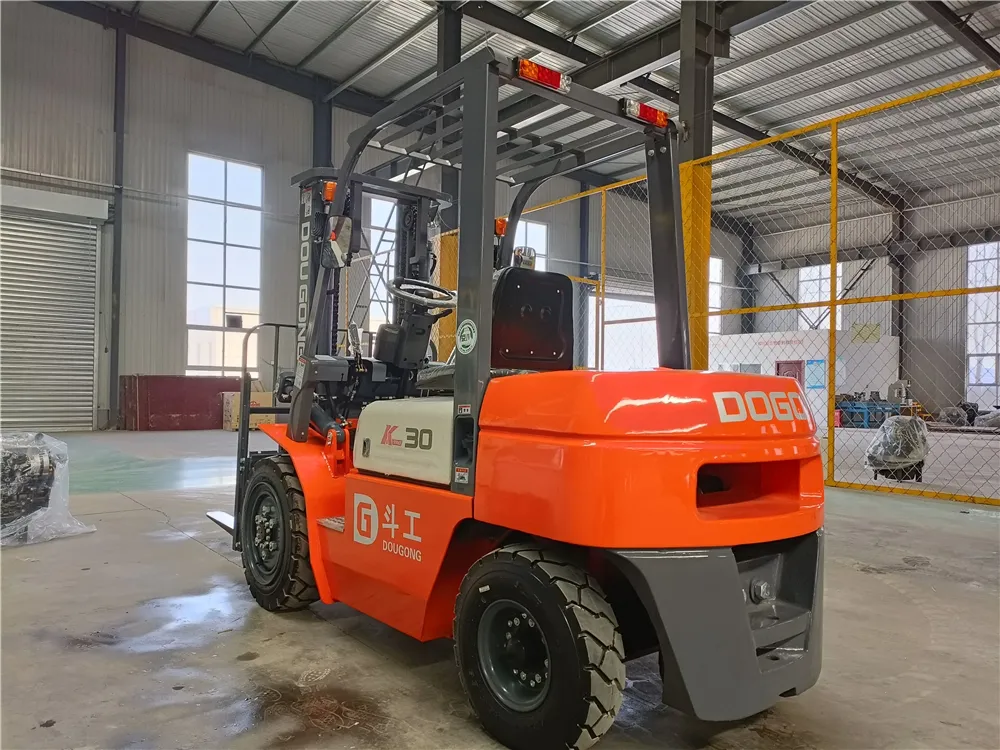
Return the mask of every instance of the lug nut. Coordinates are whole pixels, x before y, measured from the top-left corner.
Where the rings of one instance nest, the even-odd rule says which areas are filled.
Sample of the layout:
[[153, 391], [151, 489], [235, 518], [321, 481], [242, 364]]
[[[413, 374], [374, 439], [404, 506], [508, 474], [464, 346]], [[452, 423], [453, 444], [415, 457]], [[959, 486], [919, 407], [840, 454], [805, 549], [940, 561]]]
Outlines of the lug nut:
[[534, 624], [533, 620], [529, 619], [528, 622], [529, 627], [531, 627], [533, 628], [535, 624]]
[[526, 673], [522, 671], [521, 670], [520, 675], [521, 680], [527, 679], [526, 678]]
[[508, 633], [505, 633], [505, 638], [508, 640], [510, 640], [512, 636], [510, 632], [506, 632]]
[[750, 595], [755, 603], [773, 600], [774, 596], [773, 588], [768, 581], [760, 579], [755, 579], [751, 581]]
[[516, 617], [515, 616], [513, 623], [516, 627], [517, 626], [520, 624], [520, 618]]
[[535, 681], [540, 683], [542, 680], [542, 679], [541, 675], [537, 674], [534, 677]]

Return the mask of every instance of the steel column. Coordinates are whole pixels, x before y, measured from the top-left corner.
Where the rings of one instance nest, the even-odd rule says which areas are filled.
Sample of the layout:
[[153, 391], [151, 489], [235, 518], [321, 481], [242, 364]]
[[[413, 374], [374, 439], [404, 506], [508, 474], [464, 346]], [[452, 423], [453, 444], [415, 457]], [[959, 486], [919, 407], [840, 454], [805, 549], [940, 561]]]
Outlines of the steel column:
[[677, 171], [678, 150], [676, 137], [649, 136], [645, 145], [647, 180], [649, 195], [649, 212], [654, 303], [656, 317], [658, 360], [659, 366], [680, 369], [689, 369], [691, 364], [690, 337], [686, 285], [686, 274]]
[[472, 496], [475, 488], [475, 459], [477, 447], [479, 414], [483, 396], [490, 377], [492, 338], [492, 263], [484, 260], [492, 255], [495, 190], [496, 146], [499, 75], [495, 65], [483, 65], [470, 71], [464, 82], [464, 123], [467, 136], [463, 152], [463, 178], [460, 187], [460, 203], [462, 207], [462, 230], [459, 236], [458, 299], [456, 339], [454, 461], [452, 491]]
[[[590, 195], [577, 201], [579, 208], [579, 247], [578, 262], [576, 274], [579, 278], [589, 278], [590, 260], [589, 234], [590, 226]], [[586, 366], [588, 361], [588, 331], [592, 330], [592, 322], [588, 318], [589, 306], [578, 306], [578, 310], [582, 308], [583, 312], [575, 317], [575, 331], [576, 347], [574, 364], [580, 366]], [[584, 300], [596, 289], [585, 285], [578, 285], [578, 300]], [[590, 186], [582, 182], [578, 185], [581, 193], [588, 190]]]
[[714, 3], [683, 0], [681, 8], [680, 61], [680, 86], [679, 119], [683, 128], [680, 146], [680, 162], [688, 161], [709, 155], [712, 150], [712, 108], [714, 81], [714, 47], [710, 46], [714, 31]]
[[[744, 308], [754, 307], [756, 303], [756, 297], [753, 278], [749, 274], [745, 273], [744, 268], [749, 265], [757, 262], [754, 231], [741, 233], [741, 266], [736, 269], [736, 278], [737, 284], [740, 288], [740, 305]], [[755, 317], [753, 313], [742, 313], [741, 317], [740, 333], [753, 333], [755, 329]]]
[[313, 101], [312, 106], [313, 110], [312, 127], [313, 144], [312, 149], [312, 167], [327, 167], [332, 165], [333, 115], [332, 111], [333, 107], [332, 102], [325, 101], [320, 97], [316, 97]]
[[[443, 73], [461, 61], [462, 23], [462, 15], [461, 10], [446, 4], [442, 12], [437, 18], [437, 74]], [[459, 205], [459, 172], [457, 168], [441, 166], [441, 191], [453, 197], [453, 204], [441, 212], [442, 230], [449, 230], [458, 227]], [[446, 95], [442, 103], [446, 106], [460, 100], [462, 93], [456, 90]], [[457, 123], [457, 118], [443, 117], [438, 122], [438, 128], [443, 129]], [[460, 139], [458, 135], [450, 138], [443, 138], [442, 146]]]
[[113, 173], [114, 219], [112, 241], [112, 266], [109, 356], [109, 426], [118, 424], [120, 403], [119, 398], [120, 313], [124, 202], [123, 196], [125, 117], [127, 73], [127, 35], [123, 28], [117, 28], [115, 36], [115, 58], [113, 115], [114, 133]]

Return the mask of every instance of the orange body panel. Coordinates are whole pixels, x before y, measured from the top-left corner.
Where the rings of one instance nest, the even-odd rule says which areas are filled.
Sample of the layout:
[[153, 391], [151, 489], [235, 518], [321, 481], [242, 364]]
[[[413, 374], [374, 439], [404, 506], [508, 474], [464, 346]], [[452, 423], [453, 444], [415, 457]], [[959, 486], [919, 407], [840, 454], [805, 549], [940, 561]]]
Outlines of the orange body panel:
[[[573, 544], [609, 548], [672, 548], [737, 545], [800, 536], [822, 526], [823, 481], [819, 447], [797, 383], [793, 379], [661, 369], [643, 372], [605, 373], [578, 371], [533, 374], [492, 380], [481, 408], [474, 516], [478, 520]], [[726, 480], [729, 490], [705, 495], [697, 492], [698, 470], [705, 464], [718, 465], [710, 471]], [[792, 396], [798, 415], [788, 405], [788, 393]], [[746, 393], [752, 402], [735, 403]]]
[[[452, 565], [444, 566], [457, 524], [471, 516], [472, 498], [445, 490], [396, 480], [351, 473], [346, 480], [347, 511], [343, 533], [320, 527], [320, 537], [310, 543], [322, 548], [323, 561], [331, 578], [335, 580], [335, 598], [421, 641], [449, 636], [455, 596], [462, 577], [476, 558], [452, 561]], [[445, 608], [447, 617], [442, 620], [439, 612], [428, 611], [433, 592], [438, 583], [453, 592]]]

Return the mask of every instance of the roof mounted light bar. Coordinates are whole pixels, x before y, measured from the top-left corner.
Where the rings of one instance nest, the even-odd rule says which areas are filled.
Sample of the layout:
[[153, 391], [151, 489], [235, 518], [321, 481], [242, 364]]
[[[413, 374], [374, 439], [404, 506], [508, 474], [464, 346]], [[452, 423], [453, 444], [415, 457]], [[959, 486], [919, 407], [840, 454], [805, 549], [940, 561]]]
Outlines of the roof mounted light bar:
[[622, 106], [622, 113], [629, 118], [649, 124], [659, 128], [667, 128], [669, 123], [669, 116], [667, 112], [655, 108], [635, 100], [627, 98], [622, 98], [620, 102]]
[[517, 77], [524, 79], [563, 93], [569, 93], [571, 82], [570, 76], [553, 69], [540, 65], [528, 59], [522, 58], [515, 58], [513, 62], [513, 68]]

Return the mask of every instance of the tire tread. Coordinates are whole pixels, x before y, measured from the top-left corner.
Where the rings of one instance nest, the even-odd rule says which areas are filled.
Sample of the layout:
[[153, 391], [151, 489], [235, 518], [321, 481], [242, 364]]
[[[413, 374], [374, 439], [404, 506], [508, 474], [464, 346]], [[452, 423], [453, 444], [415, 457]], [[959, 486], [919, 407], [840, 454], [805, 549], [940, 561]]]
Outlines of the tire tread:
[[[531, 567], [553, 593], [561, 599], [564, 614], [575, 622], [584, 671], [590, 678], [590, 688], [585, 700], [589, 705], [584, 722], [578, 724], [579, 734], [576, 739], [566, 744], [567, 750], [585, 750], [597, 742], [611, 727], [623, 701], [626, 682], [622, 636], [617, 619], [597, 580], [575, 563], [571, 556], [561, 550], [534, 542], [521, 542], [498, 548], [477, 561], [469, 570], [467, 578], [490, 561], [516, 561]], [[458, 632], [458, 618], [461, 595], [456, 600], [454, 630]], [[467, 692], [463, 670], [458, 667], [463, 686]], [[459, 652], [456, 642], [455, 653], [457, 663]]]
[[287, 501], [290, 538], [289, 552], [291, 557], [288, 573], [278, 590], [271, 594], [266, 594], [254, 585], [249, 572], [245, 570], [245, 577], [254, 598], [261, 607], [270, 611], [284, 612], [305, 609], [319, 599], [309, 556], [308, 526], [303, 491], [290, 458], [286, 454], [261, 460], [261, 466], [254, 472], [266, 470], [265, 465], [277, 475]]

